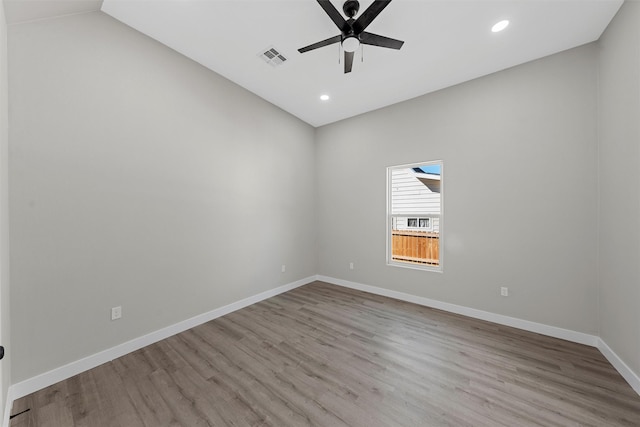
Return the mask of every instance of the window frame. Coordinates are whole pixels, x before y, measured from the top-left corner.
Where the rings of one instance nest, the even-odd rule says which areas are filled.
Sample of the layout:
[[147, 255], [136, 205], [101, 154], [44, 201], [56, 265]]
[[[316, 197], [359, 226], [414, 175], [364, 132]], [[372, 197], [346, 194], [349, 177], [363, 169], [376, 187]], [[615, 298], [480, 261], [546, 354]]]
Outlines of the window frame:
[[[387, 167], [386, 208], [386, 263], [388, 266], [405, 268], [439, 273], [443, 273], [444, 269], [444, 232], [444, 163], [441, 159], [428, 161], [389, 166]], [[420, 264], [398, 261], [392, 259], [392, 225], [395, 217], [416, 218], [419, 226], [420, 218], [425, 218], [425, 214], [410, 213], [396, 214], [392, 214], [392, 174], [394, 170], [412, 168], [431, 165], [440, 165], [440, 213], [438, 216], [438, 246], [439, 263], [437, 266], [426, 264]], [[430, 225], [429, 229], [433, 230], [433, 223], [432, 218], [429, 218]], [[422, 227], [410, 227], [414, 230], [420, 230]]]

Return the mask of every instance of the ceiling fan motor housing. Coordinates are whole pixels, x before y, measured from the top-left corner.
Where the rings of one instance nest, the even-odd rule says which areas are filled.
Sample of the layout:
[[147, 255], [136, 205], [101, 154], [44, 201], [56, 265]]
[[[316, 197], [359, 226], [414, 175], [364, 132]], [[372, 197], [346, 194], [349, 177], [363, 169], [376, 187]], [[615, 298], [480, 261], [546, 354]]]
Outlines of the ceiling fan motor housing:
[[[356, 22], [352, 17], [346, 21], [348, 23], [349, 29], [347, 32], [343, 32], [341, 42], [343, 49], [347, 52], [355, 52], [359, 48], [360, 44], [360, 40], [359, 35], [355, 34], [353, 27], [353, 22]], [[352, 1], [358, 4], [357, 0], [350, 0], [345, 3], [345, 14], [346, 12], [347, 2]], [[355, 12], [357, 14], [357, 7]]]

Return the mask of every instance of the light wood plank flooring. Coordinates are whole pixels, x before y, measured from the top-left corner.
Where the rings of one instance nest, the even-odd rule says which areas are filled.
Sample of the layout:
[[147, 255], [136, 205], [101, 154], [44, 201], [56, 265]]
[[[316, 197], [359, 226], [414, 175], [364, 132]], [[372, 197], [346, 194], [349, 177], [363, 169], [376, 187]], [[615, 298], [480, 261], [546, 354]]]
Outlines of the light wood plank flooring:
[[12, 421], [11, 427], [44, 426], [134, 427], [139, 426], [369, 426], [640, 426], [640, 398], [596, 349], [320, 282], [315, 282], [233, 313], [147, 347], [28, 396], [15, 402], [12, 413], [32, 408]]

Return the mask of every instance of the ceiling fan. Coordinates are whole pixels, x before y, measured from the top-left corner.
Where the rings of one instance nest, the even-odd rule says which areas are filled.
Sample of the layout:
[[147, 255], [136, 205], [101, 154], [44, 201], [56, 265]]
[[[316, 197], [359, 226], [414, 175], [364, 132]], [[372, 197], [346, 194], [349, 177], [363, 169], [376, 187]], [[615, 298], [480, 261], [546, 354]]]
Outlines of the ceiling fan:
[[399, 50], [405, 42], [364, 31], [380, 13], [392, 0], [376, 0], [356, 19], [353, 18], [359, 12], [359, 2], [356, 0], [346, 0], [343, 6], [343, 11], [348, 18], [346, 21], [329, 0], [317, 0], [320, 5], [335, 24], [341, 32], [341, 34], [299, 49], [300, 54], [325, 46], [340, 42], [344, 51], [344, 73], [350, 73], [352, 68], [354, 52], [363, 44], [388, 48]]

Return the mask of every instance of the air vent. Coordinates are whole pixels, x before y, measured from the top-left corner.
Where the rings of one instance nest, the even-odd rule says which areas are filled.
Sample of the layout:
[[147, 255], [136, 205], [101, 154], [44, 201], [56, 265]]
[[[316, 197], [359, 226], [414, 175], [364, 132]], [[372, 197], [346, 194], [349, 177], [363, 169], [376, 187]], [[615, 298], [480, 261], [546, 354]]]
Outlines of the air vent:
[[265, 49], [258, 54], [263, 60], [269, 64], [274, 67], [282, 65], [287, 59], [282, 53], [272, 46]]

